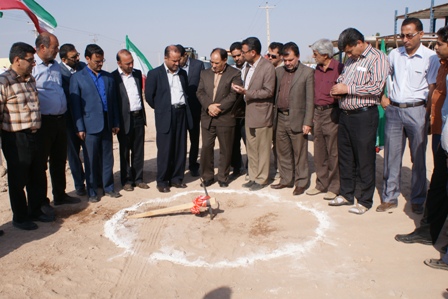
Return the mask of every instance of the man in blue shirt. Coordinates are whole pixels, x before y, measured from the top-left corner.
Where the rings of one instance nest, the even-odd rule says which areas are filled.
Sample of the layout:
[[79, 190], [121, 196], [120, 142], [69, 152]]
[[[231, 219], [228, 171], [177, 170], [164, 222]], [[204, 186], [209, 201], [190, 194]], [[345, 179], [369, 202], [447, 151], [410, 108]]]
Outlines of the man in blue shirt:
[[[118, 103], [116, 99], [116, 91], [114, 79], [110, 73], [101, 70], [104, 62], [104, 52], [97, 44], [91, 44], [86, 47], [85, 56], [87, 63], [87, 67], [76, 73], [70, 78], [70, 99], [73, 119], [75, 123], [75, 130], [79, 138], [85, 141], [87, 151], [83, 153], [86, 173], [87, 190], [90, 202], [98, 202], [99, 200], [97, 193], [99, 170], [102, 174], [102, 183], [105, 194], [114, 198], [122, 197], [119, 193], [114, 191], [113, 168], [114, 161], [112, 143], [112, 133], [117, 134], [119, 130], [119, 116]], [[100, 160], [101, 170], [97, 165], [97, 160]]]

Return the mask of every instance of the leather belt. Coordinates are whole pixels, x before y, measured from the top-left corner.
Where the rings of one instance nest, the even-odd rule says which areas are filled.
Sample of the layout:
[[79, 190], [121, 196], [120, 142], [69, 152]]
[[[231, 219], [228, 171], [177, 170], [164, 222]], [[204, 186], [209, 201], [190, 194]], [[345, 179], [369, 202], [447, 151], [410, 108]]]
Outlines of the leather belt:
[[334, 108], [338, 107], [338, 104], [330, 104], [328, 105], [321, 105], [323, 106], [318, 105], [314, 105], [315, 109], [322, 111], [332, 108]]
[[59, 115], [41, 115], [44, 117], [54, 118], [59, 119], [65, 116], [65, 114], [61, 114]]
[[390, 104], [397, 107], [402, 108], [416, 107], [424, 105], [426, 105], [426, 101], [412, 102], [405, 103], [401, 103], [390, 101]]
[[375, 105], [371, 106], [362, 107], [357, 109], [351, 110], [342, 110], [342, 114], [343, 113], [347, 115], [355, 114], [367, 111], [373, 108], [377, 108], [377, 106]]
[[173, 107], [171, 108], [178, 109], [184, 108], [187, 106], [183, 103], [179, 103], [171, 105]]
[[142, 114], [142, 110], [138, 110], [136, 111], [130, 111], [130, 114], [135, 117], [143, 115]]
[[288, 116], [289, 116], [289, 109], [277, 109], [278, 111], [278, 113]]

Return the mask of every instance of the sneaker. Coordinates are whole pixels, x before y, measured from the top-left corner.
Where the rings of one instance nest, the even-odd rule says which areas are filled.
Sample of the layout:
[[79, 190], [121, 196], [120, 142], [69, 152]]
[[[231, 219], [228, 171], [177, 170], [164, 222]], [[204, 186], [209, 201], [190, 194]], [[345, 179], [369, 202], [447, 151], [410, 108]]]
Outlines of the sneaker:
[[440, 259], [426, 259], [424, 262], [426, 265], [432, 268], [444, 270], [448, 270], [448, 264], [447, 264]]

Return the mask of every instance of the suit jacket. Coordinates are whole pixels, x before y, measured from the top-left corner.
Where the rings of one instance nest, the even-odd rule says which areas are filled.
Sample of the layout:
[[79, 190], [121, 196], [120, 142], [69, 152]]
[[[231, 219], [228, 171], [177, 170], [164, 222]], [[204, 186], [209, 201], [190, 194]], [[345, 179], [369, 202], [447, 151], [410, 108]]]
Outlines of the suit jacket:
[[[232, 82], [233, 84], [242, 85], [241, 75], [240, 71], [236, 70], [227, 64], [220, 80], [216, 93], [216, 97], [213, 102], [214, 78], [215, 74], [211, 69], [203, 70], [200, 76], [200, 80], [197, 93], [197, 97], [202, 106], [201, 121], [201, 126], [208, 129], [211, 126], [235, 126], [236, 122], [230, 112], [237, 98], [237, 94], [231, 87]], [[208, 106], [214, 103], [221, 104], [219, 108], [223, 111], [217, 116], [212, 118], [208, 113]]]
[[[89, 72], [88, 67], [85, 68], [71, 76], [70, 83], [70, 99], [73, 119], [75, 123], [75, 128], [77, 132], [85, 132], [88, 134], [95, 134], [101, 132], [104, 128], [104, 117], [103, 106], [101, 98]], [[114, 80], [111, 74], [102, 70], [101, 73], [105, 86], [107, 100], [108, 118], [107, 120], [109, 128], [119, 127], [119, 116], [118, 103], [116, 99], [116, 89]]]
[[246, 106], [245, 118], [246, 116], [245, 124], [250, 128], [256, 128], [269, 127], [273, 125], [273, 111], [275, 87], [276, 81], [275, 68], [269, 61], [262, 57], [261, 56], [245, 94]]
[[[65, 64], [61, 62], [59, 65], [60, 65], [62, 78], [62, 86], [67, 99], [67, 104], [69, 104], [70, 94], [69, 89], [70, 83], [70, 79], [72, 75], [72, 74], [69, 70], [65, 65]], [[84, 62], [79, 62], [79, 63], [76, 69], [77, 72], [83, 69], [86, 65]]]
[[[314, 104], [314, 70], [311, 68], [299, 62], [299, 65], [291, 83], [291, 87], [288, 98], [289, 104], [289, 114], [290, 120], [295, 120], [290, 122], [290, 127], [293, 132], [302, 132], [302, 126], [305, 125], [312, 127], [313, 126]], [[276, 105], [277, 107], [278, 94], [280, 83], [286, 70], [282, 67], [276, 69], [277, 82], [276, 95]], [[277, 120], [277, 113], [275, 113], [275, 123]]]
[[[145, 87], [145, 97], [150, 107], [154, 109], [155, 115], [155, 123], [157, 132], [165, 134], [170, 130], [171, 124], [171, 109], [173, 109], [171, 105], [171, 92], [167, 74], [164, 64], [148, 72]], [[179, 68], [179, 78], [184, 91], [187, 116], [187, 126], [191, 129], [193, 125], [191, 111], [190, 111], [187, 93], [188, 84], [187, 73], [183, 70]]]
[[201, 109], [202, 107], [196, 95], [200, 79], [200, 75], [202, 70], [204, 69], [204, 65], [202, 61], [190, 58], [188, 77], [188, 86], [187, 91], [189, 107], [191, 112], [194, 117], [199, 117], [201, 113]]
[[[117, 90], [116, 94], [117, 96], [118, 105], [120, 122], [120, 128], [125, 134], [129, 134], [130, 126], [130, 105], [128, 96], [123, 80], [117, 68], [116, 70], [111, 73], [114, 78]], [[134, 68], [132, 74], [135, 80], [139, 94], [141, 102], [143, 116], [146, 126], [146, 119], [145, 108], [143, 100], [142, 89], [142, 72]]]

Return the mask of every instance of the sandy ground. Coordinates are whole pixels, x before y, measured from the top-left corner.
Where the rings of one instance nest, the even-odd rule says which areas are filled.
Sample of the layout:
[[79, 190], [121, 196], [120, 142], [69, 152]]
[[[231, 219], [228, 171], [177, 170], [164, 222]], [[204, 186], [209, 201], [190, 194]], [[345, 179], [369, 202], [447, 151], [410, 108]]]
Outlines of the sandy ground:
[[[243, 175], [227, 188], [220, 188], [216, 183], [208, 188], [209, 193], [220, 201], [220, 207], [215, 218], [193, 216], [188, 212], [142, 219], [127, 219], [126, 215], [189, 202], [203, 192], [199, 181], [187, 172], [185, 177], [186, 189], [173, 189], [170, 193], [162, 194], [157, 191], [155, 182], [156, 166], [155, 160], [156, 152], [153, 112], [148, 108], [149, 119], [146, 136], [145, 177], [151, 188], [147, 190], [137, 189], [132, 192], [120, 191], [123, 197], [119, 199], [104, 198], [97, 204], [89, 204], [86, 198], [78, 205], [57, 207], [57, 220], [53, 223], [39, 223], [39, 229], [29, 232], [12, 228], [8, 193], [0, 193], [0, 228], [6, 232], [0, 239], [0, 298], [7, 298], [287, 298], [448, 298], [448, 272], [432, 269], [423, 264], [424, 259], [440, 257], [439, 252], [432, 246], [399, 243], [393, 239], [396, 233], [410, 233], [421, 218], [410, 211], [410, 158], [407, 150], [404, 155], [402, 177], [403, 194], [399, 199], [399, 207], [389, 213], [376, 213], [375, 208], [379, 203], [382, 178], [382, 154], [377, 154], [377, 189], [375, 193], [374, 208], [361, 216], [348, 213], [348, 207], [329, 207], [322, 194], [315, 196], [292, 196], [292, 189], [274, 190], [268, 187], [257, 192], [249, 192], [240, 186], [246, 181]], [[114, 142], [116, 190], [120, 190], [119, 177], [118, 142]], [[312, 187], [314, 187], [315, 175], [312, 163], [313, 143], [309, 143], [309, 159], [312, 171]], [[67, 192], [74, 196], [73, 179], [67, 170]], [[433, 168], [431, 152], [428, 146], [427, 162], [429, 179]], [[441, 241], [436, 247], [444, 245]]]

